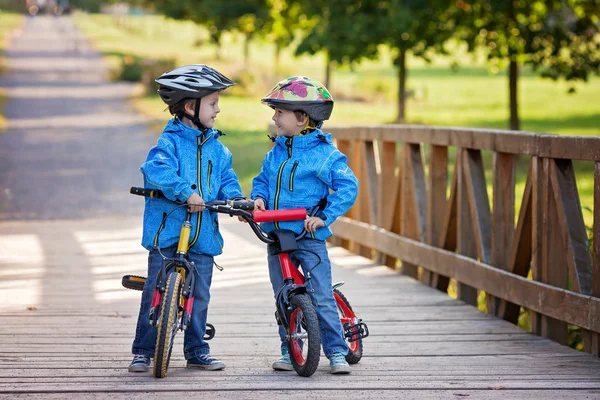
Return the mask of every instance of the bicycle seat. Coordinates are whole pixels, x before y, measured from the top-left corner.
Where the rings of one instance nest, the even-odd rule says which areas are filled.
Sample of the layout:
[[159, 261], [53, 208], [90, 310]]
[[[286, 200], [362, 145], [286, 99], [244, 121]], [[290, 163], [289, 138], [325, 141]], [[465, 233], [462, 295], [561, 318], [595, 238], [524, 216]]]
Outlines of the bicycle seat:
[[276, 255], [282, 253], [290, 253], [294, 251], [298, 250], [298, 246], [296, 238], [296, 234], [290, 230], [278, 230], [270, 231], [269, 235], [276, 243], [269, 246], [270, 250], [274, 250], [272, 255]]

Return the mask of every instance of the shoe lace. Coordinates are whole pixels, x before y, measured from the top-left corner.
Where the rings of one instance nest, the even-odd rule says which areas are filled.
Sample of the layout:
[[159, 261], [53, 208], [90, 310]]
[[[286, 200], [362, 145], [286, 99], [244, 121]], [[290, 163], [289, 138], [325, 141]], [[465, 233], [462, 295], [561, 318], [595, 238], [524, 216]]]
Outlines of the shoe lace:
[[203, 354], [198, 357], [198, 358], [202, 360], [204, 362], [211, 363], [217, 360], [214, 358], [209, 354]]
[[345, 356], [341, 353], [335, 353], [331, 356], [330, 360], [332, 364], [339, 364], [343, 363], [344, 364], [346, 363]]
[[143, 355], [135, 355], [132, 363], [146, 363], [148, 359], [149, 358]]

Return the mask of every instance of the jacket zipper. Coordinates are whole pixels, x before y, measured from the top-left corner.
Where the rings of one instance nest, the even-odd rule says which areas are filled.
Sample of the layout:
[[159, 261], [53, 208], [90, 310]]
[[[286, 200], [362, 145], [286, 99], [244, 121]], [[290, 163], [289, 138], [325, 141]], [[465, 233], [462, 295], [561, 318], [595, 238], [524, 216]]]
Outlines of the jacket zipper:
[[[199, 194], [203, 199], [202, 184], [202, 177], [201, 173], [202, 159], [202, 147], [210, 137], [208, 135], [202, 142], [202, 135], [197, 137], [197, 170], [198, 190]], [[193, 239], [188, 246], [188, 250], [192, 248], [195, 243], [197, 242], [200, 231], [202, 220], [202, 212], [195, 213], [197, 217], [196, 231]]]
[[294, 175], [295, 172], [297, 167], [298, 167], [299, 161], [295, 161], [291, 171], [290, 178], [290, 180], [289, 189], [291, 193], [293, 191]]
[[212, 194], [211, 185], [212, 166], [212, 162], [210, 159], [208, 162], [208, 190], [210, 194]]
[[[288, 157], [280, 166], [277, 179], [277, 185], [275, 197], [274, 202], [274, 209], [276, 210], [278, 209], [279, 197], [281, 189], [281, 180], [284, 168], [287, 163], [288, 163], [292, 156], [292, 147], [293, 137], [291, 137], [286, 140], [286, 145], [288, 148]], [[279, 229], [279, 223], [275, 221], [274, 225], [276, 229]]]

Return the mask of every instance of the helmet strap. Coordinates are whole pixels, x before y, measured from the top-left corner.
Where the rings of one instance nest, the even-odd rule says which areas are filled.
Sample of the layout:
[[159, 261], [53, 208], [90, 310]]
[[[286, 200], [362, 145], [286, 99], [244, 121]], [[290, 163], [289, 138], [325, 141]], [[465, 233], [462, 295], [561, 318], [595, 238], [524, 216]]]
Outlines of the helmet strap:
[[200, 110], [201, 98], [197, 98], [196, 101], [195, 105], [194, 116], [192, 116], [186, 112], [184, 108], [184, 116], [191, 121], [197, 126], [199, 130], [203, 132], [207, 130], [208, 128], [201, 123], [199, 118]]
[[314, 126], [310, 126], [310, 122], [311, 122], [310, 118], [307, 114], [306, 116], [307, 120], [306, 124], [304, 128], [301, 132], [302, 135], [305, 135], [313, 131], [318, 128]]

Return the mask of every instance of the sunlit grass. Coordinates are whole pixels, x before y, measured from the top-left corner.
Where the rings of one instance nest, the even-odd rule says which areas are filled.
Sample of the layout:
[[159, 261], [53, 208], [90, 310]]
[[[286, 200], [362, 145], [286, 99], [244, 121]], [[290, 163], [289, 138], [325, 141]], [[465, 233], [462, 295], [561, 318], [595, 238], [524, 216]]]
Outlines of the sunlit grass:
[[[6, 12], [0, 10], [0, 75], [4, 73], [5, 66], [5, 62], [2, 56], [3, 53], [7, 44], [7, 38], [8, 34], [20, 25], [23, 21], [23, 16], [19, 14]], [[0, 132], [5, 128], [5, 121], [3, 113], [4, 105], [6, 98], [2, 89], [0, 87]]]

